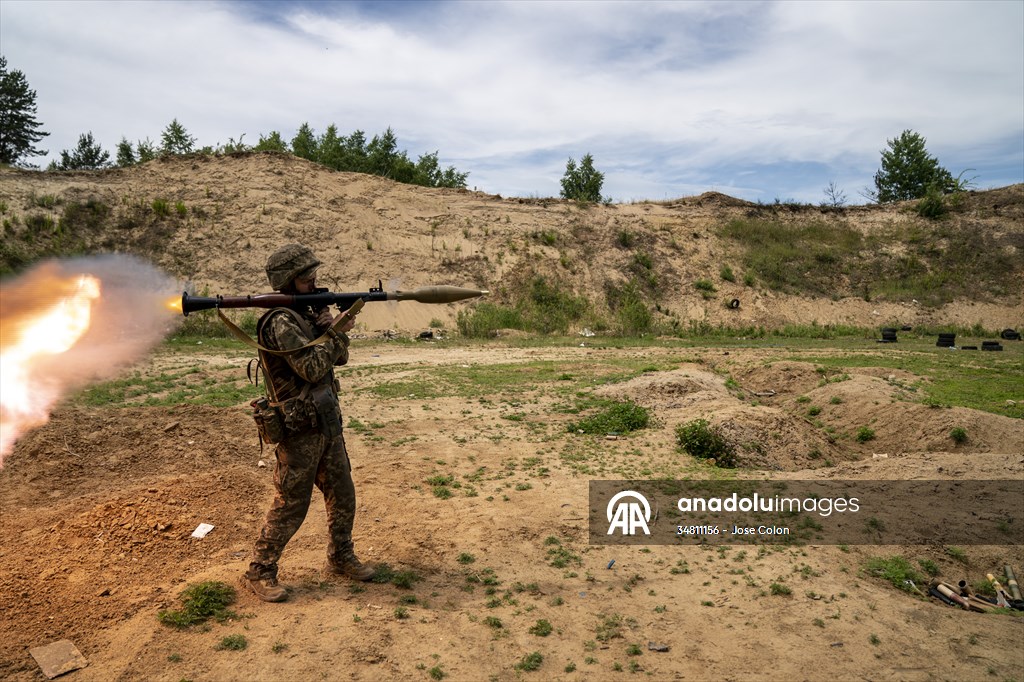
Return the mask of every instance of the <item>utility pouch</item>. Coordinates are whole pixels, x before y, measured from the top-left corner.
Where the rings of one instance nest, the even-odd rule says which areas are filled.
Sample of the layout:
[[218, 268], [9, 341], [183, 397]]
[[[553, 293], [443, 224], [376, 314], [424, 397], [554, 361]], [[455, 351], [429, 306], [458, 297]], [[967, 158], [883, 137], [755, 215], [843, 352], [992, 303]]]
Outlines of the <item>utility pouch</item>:
[[280, 403], [280, 408], [283, 419], [285, 434], [292, 434], [309, 430], [316, 427], [317, 421], [313, 404], [309, 392], [309, 386], [304, 386], [300, 395]]
[[341, 421], [340, 410], [336, 395], [332, 390], [332, 384], [322, 384], [310, 390], [310, 396], [316, 416], [316, 420], [321, 434], [329, 441], [341, 434]]
[[262, 441], [269, 444], [276, 444], [284, 440], [285, 434], [285, 426], [280, 410], [271, 404], [267, 397], [260, 397], [250, 403], [253, 410], [253, 417]]

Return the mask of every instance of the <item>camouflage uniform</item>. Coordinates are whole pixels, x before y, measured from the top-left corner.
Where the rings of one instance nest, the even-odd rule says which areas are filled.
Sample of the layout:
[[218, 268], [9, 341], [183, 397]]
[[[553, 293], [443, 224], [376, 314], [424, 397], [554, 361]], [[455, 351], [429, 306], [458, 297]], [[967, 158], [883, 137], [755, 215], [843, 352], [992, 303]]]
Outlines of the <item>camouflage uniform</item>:
[[[307, 513], [314, 485], [323, 492], [329, 531], [328, 557], [330, 562], [339, 564], [352, 555], [351, 535], [356, 505], [351, 469], [342, 431], [342, 417], [338, 401], [338, 385], [332, 367], [347, 364], [349, 340], [345, 334], [333, 334], [330, 339], [311, 348], [287, 355], [259, 354], [275, 400], [291, 406], [284, 409], [287, 437], [276, 446], [275, 497], [257, 541], [247, 578], [276, 577], [278, 561], [285, 546], [301, 525]], [[312, 314], [275, 308], [260, 320], [258, 337], [263, 346], [277, 350], [300, 348], [320, 335]], [[300, 399], [304, 391], [320, 391], [321, 399], [320, 409], [315, 409], [309, 400]]]
[[[358, 580], [369, 580], [375, 571], [355, 558], [351, 537], [356, 505], [350, 464], [342, 432], [342, 417], [338, 401], [339, 387], [332, 368], [348, 363], [348, 336], [331, 328], [321, 329], [317, 315], [307, 310], [276, 308], [262, 317], [257, 326], [257, 336], [263, 348], [291, 353], [260, 352], [260, 364], [265, 372], [269, 400], [253, 401], [254, 415], [262, 437], [276, 445], [275, 498], [256, 543], [252, 561], [242, 581], [263, 601], [276, 602], [287, 600], [287, 591], [277, 583], [277, 564], [287, 543], [302, 524], [310, 503], [314, 484], [324, 494], [329, 530], [327, 571]], [[287, 244], [268, 257], [266, 270], [269, 281], [275, 291], [296, 293], [313, 290], [316, 270], [321, 264], [309, 248], [299, 244]], [[320, 337], [324, 330], [325, 340], [309, 345]], [[334, 318], [333, 325], [349, 324]]]

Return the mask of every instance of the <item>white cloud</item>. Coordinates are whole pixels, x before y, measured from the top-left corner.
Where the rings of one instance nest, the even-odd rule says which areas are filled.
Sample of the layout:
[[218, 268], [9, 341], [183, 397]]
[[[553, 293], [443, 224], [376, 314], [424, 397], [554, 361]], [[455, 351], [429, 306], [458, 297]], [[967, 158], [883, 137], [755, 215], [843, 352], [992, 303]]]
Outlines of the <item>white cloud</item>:
[[[470, 184], [499, 194], [556, 194], [565, 157], [593, 152], [599, 168], [608, 163], [605, 193], [624, 198], [643, 191], [658, 199], [702, 186], [729, 187], [744, 169], [742, 192], [817, 201], [826, 182], [837, 177], [860, 178], [848, 194], [869, 183], [885, 141], [909, 127], [928, 137], [930, 150], [955, 173], [964, 165], [998, 168], [1004, 183], [1024, 180], [1024, 3], [1001, 2], [583, 3], [420, 3], [379, 6], [315, 4], [4, 2], [0, 6], [0, 43], [11, 68], [22, 69], [39, 96], [39, 117], [52, 135], [43, 142], [53, 157], [88, 129], [108, 148], [121, 139], [155, 138], [175, 116], [205, 145], [279, 130], [288, 139], [304, 120], [320, 131], [333, 121], [344, 134], [358, 128], [372, 135], [391, 125], [412, 155], [440, 149], [442, 161], [471, 172]], [[809, 166], [828, 175], [813, 178]]]

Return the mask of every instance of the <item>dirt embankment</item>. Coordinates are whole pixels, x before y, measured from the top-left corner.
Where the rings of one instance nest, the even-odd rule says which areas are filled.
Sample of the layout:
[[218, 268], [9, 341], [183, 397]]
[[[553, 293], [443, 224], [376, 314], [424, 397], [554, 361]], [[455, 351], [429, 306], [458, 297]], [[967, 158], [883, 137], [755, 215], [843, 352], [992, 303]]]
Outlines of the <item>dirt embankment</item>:
[[[268, 255], [285, 241], [312, 244], [325, 263], [320, 282], [338, 290], [365, 290], [381, 281], [389, 289], [440, 283], [490, 289], [493, 301], [509, 302], [532, 272], [541, 274], [606, 310], [608, 289], [640, 274], [658, 284], [650, 299], [658, 321], [740, 327], [829, 324], [875, 327], [887, 324], [981, 326], [993, 330], [1024, 325], [1024, 268], [1018, 266], [1006, 276], [1000, 293], [977, 287], [973, 294], [938, 308], [864, 296], [859, 284], [850, 281], [845, 263], [823, 264], [813, 276], [833, 277], [828, 296], [804, 297], [743, 284], [742, 245], [721, 238], [720, 228], [733, 219], [759, 219], [795, 223], [821, 222], [872, 237], [863, 248], [888, 252], [896, 259], [907, 249], [901, 238], [934, 240], [935, 254], [949, 246], [931, 224], [900, 205], [820, 209], [808, 206], [759, 206], [712, 192], [669, 202], [581, 206], [560, 200], [503, 198], [469, 191], [415, 187], [368, 175], [334, 172], [291, 155], [251, 154], [222, 157], [166, 158], [131, 168], [95, 172], [45, 173], [0, 169], [0, 200], [5, 204], [5, 264], [14, 266], [46, 249], [130, 251], [145, 256], [202, 291], [244, 295], [267, 289], [263, 266]], [[983, 235], [991, 256], [1024, 262], [1024, 185], [966, 195], [963, 207], [941, 225], [946, 229]], [[416, 332], [439, 322], [452, 329], [457, 306], [379, 304], [368, 306], [360, 321], [364, 332], [387, 328]], [[713, 282], [715, 292], [694, 288], [697, 281]], [[731, 266], [733, 282], [721, 277], [722, 266]], [[943, 286], [944, 273], [931, 273], [936, 286]], [[70, 205], [85, 206], [66, 215]]]

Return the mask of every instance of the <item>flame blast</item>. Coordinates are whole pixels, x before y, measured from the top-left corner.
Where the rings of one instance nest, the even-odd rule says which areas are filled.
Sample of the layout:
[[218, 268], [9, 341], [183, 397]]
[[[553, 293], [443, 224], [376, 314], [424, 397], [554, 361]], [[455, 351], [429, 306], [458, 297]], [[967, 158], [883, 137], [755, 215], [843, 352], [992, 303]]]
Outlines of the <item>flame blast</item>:
[[[53, 406], [71, 392], [90, 383], [114, 377], [120, 370], [142, 358], [178, 324], [181, 316], [166, 304], [181, 288], [180, 283], [139, 258], [123, 255], [110, 255], [43, 262], [20, 276], [0, 282], [0, 371], [4, 376], [0, 385], [0, 468], [20, 435], [46, 422]], [[87, 295], [82, 296], [83, 283], [89, 283]]]

